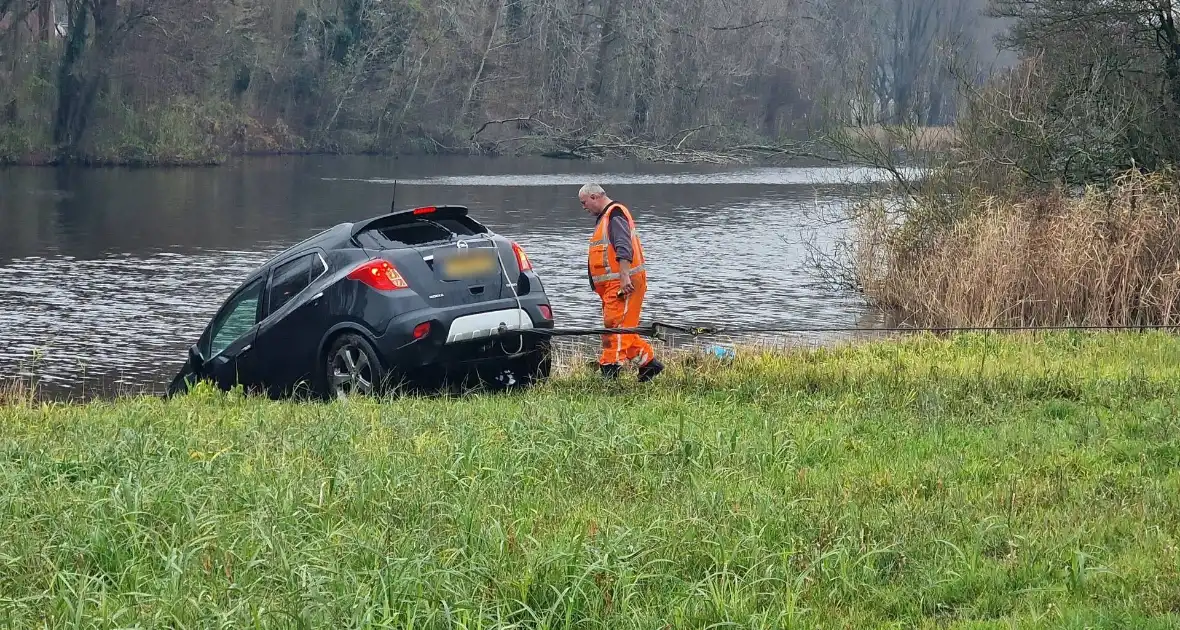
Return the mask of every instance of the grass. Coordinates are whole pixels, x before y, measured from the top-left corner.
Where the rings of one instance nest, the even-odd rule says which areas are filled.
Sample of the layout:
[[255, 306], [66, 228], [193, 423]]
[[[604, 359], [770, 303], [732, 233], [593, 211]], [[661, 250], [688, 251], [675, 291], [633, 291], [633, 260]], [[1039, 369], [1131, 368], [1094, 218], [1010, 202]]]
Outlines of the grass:
[[12, 402], [0, 408], [0, 626], [102, 627], [695, 628], [1009, 628], [1176, 627], [1180, 622], [1180, 438], [1175, 426], [1180, 389], [1180, 340], [1161, 334], [1056, 334], [1033, 337], [965, 335], [775, 354], [740, 355], [734, 363], [679, 357], [656, 384], [605, 383], [579, 372], [524, 393], [303, 405], [201, 391], [170, 401], [145, 398], [67, 405]]
[[891, 223], [878, 213], [867, 213], [858, 235], [857, 268], [866, 294], [877, 304], [896, 310], [917, 325], [949, 326], [1144, 325], [1180, 325], [1180, 189], [1174, 175], [1134, 173], [1122, 177], [1108, 190], [1091, 189], [1075, 197], [1056, 192], [1017, 203], [972, 195], [953, 202], [963, 207], [915, 208], [905, 223]]

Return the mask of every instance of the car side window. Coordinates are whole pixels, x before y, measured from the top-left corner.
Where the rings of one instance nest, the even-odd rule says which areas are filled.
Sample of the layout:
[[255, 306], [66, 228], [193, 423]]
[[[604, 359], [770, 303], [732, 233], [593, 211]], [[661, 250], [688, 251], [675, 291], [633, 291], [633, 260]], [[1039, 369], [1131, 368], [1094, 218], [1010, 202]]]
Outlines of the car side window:
[[262, 282], [259, 280], [237, 295], [232, 300], [218, 316], [211, 329], [210, 344], [207, 356], [212, 357], [217, 355], [237, 339], [248, 332], [258, 319], [258, 305], [261, 294]]
[[316, 251], [298, 257], [275, 268], [269, 290], [267, 314], [274, 313], [322, 274], [325, 269], [324, 265]]

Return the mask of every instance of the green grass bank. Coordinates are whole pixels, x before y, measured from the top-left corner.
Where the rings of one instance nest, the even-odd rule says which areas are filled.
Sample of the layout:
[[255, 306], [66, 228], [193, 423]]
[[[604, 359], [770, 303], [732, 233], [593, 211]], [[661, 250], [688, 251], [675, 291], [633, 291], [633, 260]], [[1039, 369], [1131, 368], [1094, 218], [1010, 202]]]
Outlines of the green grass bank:
[[1066, 334], [1029, 336], [960, 335], [749, 357], [727, 364], [678, 358], [657, 384], [602, 383], [588, 374], [571, 374], [524, 394], [298, 405], [200, 391], [177, 400], [135, 399], [62, 406], [12, 403], [0, 406], [0, 627], [551, 628], [1173, 628], [1180, 624], [1180, 340], [1165, 334]]

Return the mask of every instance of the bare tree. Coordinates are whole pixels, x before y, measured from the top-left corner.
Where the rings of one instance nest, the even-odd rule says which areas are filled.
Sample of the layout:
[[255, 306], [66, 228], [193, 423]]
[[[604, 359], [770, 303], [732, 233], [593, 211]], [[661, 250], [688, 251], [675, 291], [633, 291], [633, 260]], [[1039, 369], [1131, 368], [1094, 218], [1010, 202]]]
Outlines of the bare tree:
[[[43, 43], [58, 71], [51, 75], [22, 60], [29, 42], [8, 40], [4, 59], [55, 91], [52, 121], [43, 131], [68, 159], [113, 152], [112, 142], [140, 144], [139, 153], [159, 153], [168, 142], [196, 142], [255, 149], [525, 151], [571, 156], [642, 152], [661, 159], [712, 159], [752, 152], [775, 155], [827, 124], [897, 125], [911, 119], [925, 125], [947, 125], [958, 116], [954, 77], [945, 72], [946, 52], [978, 46], [977, 0], [786, 0], [660, 1], [632, 0], [53, 0], [64, 10], [65, 34]], [[51, 0], [0, 0], [7, 15], [33, 10]], [[45, 123], [25, 110], [17, 116], [31, 143]], [[26, 86], [21, 88], [24, 102], [35, 102]]]

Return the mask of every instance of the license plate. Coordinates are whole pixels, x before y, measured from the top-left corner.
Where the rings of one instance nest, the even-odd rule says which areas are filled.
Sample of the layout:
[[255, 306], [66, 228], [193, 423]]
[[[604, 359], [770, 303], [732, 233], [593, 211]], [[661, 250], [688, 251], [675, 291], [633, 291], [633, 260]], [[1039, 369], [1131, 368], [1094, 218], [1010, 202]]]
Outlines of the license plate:
[[495, 267], [494, 258], [491, 254], [477, 250], [452, 255], [442, 259], [442, 271], [445, 278], [453, 279], [469, 278], [489, 274]]

